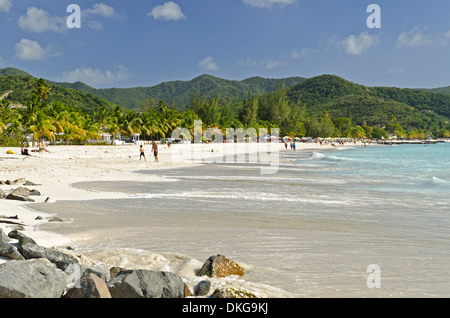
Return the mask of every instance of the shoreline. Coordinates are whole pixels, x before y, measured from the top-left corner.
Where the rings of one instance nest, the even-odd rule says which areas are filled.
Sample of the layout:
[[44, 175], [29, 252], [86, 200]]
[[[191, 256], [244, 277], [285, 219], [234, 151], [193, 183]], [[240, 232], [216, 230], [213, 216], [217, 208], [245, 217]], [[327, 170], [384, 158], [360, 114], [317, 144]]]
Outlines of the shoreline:
[[[194, 166], [199, 164], [195, 153], [199, 153], [202, 161], [214, 160], [222, 152], [231, 151], [234, 155], [249, 154], [249, 144], [223, 144], [215, 144], [181, 145], [173, 145], [170, 149], [165, 145], [160, 145], [159, 150], [160, 162], [154, 163], [152, 153], [146, 152], [147, 161], [139, 160], [139, 145], [121, 145], [109, 146], [105, 145], [97, 146], [93, 145], [81, 146], [49, 146], [49, 153], [36, 154], [36, 157], [26, 157], [15, 154], [7, 154], [8, 149], [20, 154], [20, 149], [5, 147], [0, 147], [0, 161], [2, 161], [2, 169], [0, 173], [0, 181], [13, 180], [24, 178], [38, 185], [27, 188], [38, 190], [42, 196], [33, 196], [34, 202], [26, 202], [1, 199], [2, 217], [18, 217], [12, 221], [22, 224], [24, 230], [20, 231], [32, 238], [39, 244], [46, 247], [58, 247], [70, 245], [73, 240], [59, 233], [40, 230], [39, 226], [48, 222], [50, 218], [57, 215], [40, 212], [26, 206], [31, 203], [43, 203], [49, 198], [49, 203], [57, 201], [68, 201], [129, 198], [128, 194], [92, 191], [75, 188], [71, 185], [78, 182], [101, 181], [136, 181], [149, 182], [156, 181], [171, 182], [148, 174], [140, 174], [135, 171], [147, 169], [165, 169]], [[311, 143], [297, 143], [297, 151], [331, 151], [341, 147]], [[14, 225], [0, 222], [0, 227], [7, 234]], [[8, 185], [2, 184], [0, 188], [5, 192], [23, 185]], [[347, 148], [365, 146], [360, 141], [355, 144], [349, 143], [342, 147]], [[187, 154], [192, 160], [179, 160], [177, 152]], [[283, 143], [277, 143], [276, 151], [286, 151]], [[0, 263], [8, 261], [5, 257], [0, 257]], [[43, 219], [37, 220], [38, 215]]]

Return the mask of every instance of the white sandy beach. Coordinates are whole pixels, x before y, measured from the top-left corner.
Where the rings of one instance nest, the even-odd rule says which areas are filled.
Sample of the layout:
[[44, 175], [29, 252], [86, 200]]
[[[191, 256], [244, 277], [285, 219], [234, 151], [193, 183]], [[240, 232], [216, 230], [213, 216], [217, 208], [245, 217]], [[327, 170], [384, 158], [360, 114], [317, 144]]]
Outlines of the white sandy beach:
[[[14, 180], [23, 178], [40, 185], [27, 187], [37, 189], [42, 196], [32, 196], [36, 203], [43, 203], [48, 197], [51, 201], [70, 200], [84, 200], [114, 198], [121, 197], [116, 193], [102, 193], [72, 188], [71, 184], [76, 182], [97, 181], [153, 181], [157, 178], [150, 175], [134, 173], [137, 170], [171, 168], [194, 165], [194, 160], [199, 158], [201, 162], [218, 155], [222, 152], [241, 154], [249, 151], [248, 144], [232, 144], [172, 145], [170, 149], [165, 145], [159, 145], [159, 162], [154, 162], [151, 146], [147, 144], [143, 147], [146, 151], [146, 161], [139, 159], [139, 145], [95, 146], [91, 145], [83, 146], [52, 146], [48, 147], [49, 152], [38, 153], [30, 152], [36, 157], [28, 157], [20, 155], [20, 149], [0, 147], [0, 180]], [[7, 221], [19, 222], [25, 229], [24, 233], [34, 239], [38, 244], [49, 247], [70, 245], [70, 239], [58, 234], [35, 230], [36, 226], [48, 220], [52, 216], [30, 210], [23, 206], [29, 202], [11, 200], [0, 200], [1, 210], [0, 215], [8, 217], [18, 217]], [[309, 150], [313, 149], [320, 150], [333, 149], [332, 145], [322, 145], [311, 143], [297, 143], [296, 151]], [[6, 234], [11, 230], [12, 224], [0, 222], [0, 226]], [[0, 185], [0, 189], [6, 192], [22, 185]], [[284, 151], [284, 144], [276, 144], [278, 151]], [[349, 143], [344, 147], [360, 146], [360, 143]], [[7, 154], [7, 150], [12, 150], [16, 154]], [[35, 220], [38, 215], [42, 216], [43, 220]], [[0, 262], [6, 260], [0, 257]], [[180, 160], [180, 154], [184, 159]]]
[[[130, 182], [140, 182], [144, 183], [153, 181], [172, 182], [174, 178], [158, 177], [164, 175], [155, 170], [168, 168], [192, 167], [194, 171], [203, 171], [193, 167], [198, 163], [191, 159], [200, 158], [200, 163], [228, 153], [238, 155], [248, 152], [248, 144], [228, 144], [172, 145], [170, 149], [164, 144], [159, 147], [159, 162], [155, 163], [148, 144], [144, 144], [147, 160], [139, 160], [139, 145], [95, 146], [49, 146], [50, 153], [45, 152], [35, 157], [26, 157], [15, 154], [5, 154], [10, 148], [0, 148], [0, 180], [4, 181], [22, 178], [41, 185], [28, 187], [41, 191], [41, 196], [33, 197], [37, 203], [43, 203], [49, 196], [54, 201], [67, 201], [103, 199], [130, 199], [130, 193], [120, 193], [120, 186], [113, 192], [101, 192], [72, 187], [72, 183], [97, 181]], [[15, 226], [1, 221], [17, 222], [25, 227], [24, 234], [34, 239], [38, 244], [49, 247], [79, 246], [88, 252], [87, 257], [95, 256], [104, 261], [117, 262], [124, 265], [148, 265], [148, 269], [162, 270], [164, 265], [179, 274], [177, 266], [186, 273], [186, 284], [192, 288], [201, 278], [191, 274], [207, 257], [216, 253], [232, 254], [234, 250], [224, 243], [226, 239], [236, 243], [242, 236], [239, 225], [229, 238], [225, 230], [216, 236], [217, 242], [207, 242], [216, 228], [207, 229], [209, 224], [206, 219], [200, 219], [205, 226], [192, 226], [199, 218], [194, 209], [184, 209], [180, 206], [180, 212], [189, 211], [193, 214], [182, 215], [175, 222], [175, 214], [155, 213], [149, 224], [154, 226], [149, 229], [149, 242], [144, 251], [140, 251], [140, 246], [129, 240], [117, 249], [127, 249], [126, 253], [114, 252], [110, 247], [125, 234], [135, 238], [127, 233], [134, 231], [133, 225], [141, 226], [137, 222], [110, 226], [116, 217], [125, 219], [120, 215], [113, 211], [106, 227], [81, 229], [74, 227], [64, 235], [52, 232], [47, 232], [41, 228], [58, 228], [57, 224], [53, 226], [42, 226], [52, 215], [28, 209], [25, 202], [0, 199], [0, 216], [17, 216], [19, 219], [10, 219], [0, 218], [0, 227], [7, 233]], [[269, 297], [273, 295], [277, 297], [296, 297], [277, 289], [277, 277], [271, 276], [270, 271], [260, 271], [260, 267], [268, 263], [267, 256], [253, 249], [241, 249], [236, 258], [249, 270], [242, 282], [240, 278], [212, 281], [217, 285], [226, 283], [256, 292], [263, 297]], [[328, 238], [343, 242], [342, 250], [348, 249], [346, 239], [354, 240], [359, 228], [350, 227], [356, 232], [347, 237], [347, 222], [334, 224], [333, 220], [341, 220], [328, 213], [330, 220], [319, 217], [299, 227], [301, 231], [298, 242], [306, 244], [302, 255], [308, 256], [308, 243], [312, 244], [309, 248], [325, 248], [323, 255], [334, 255], [327, 244]], [[305, 151], [308, 155], [313, 152], [324, 153], [332, 150], [328, 157], [339, 156], [338, 150], [355, 147], [362, 147], [361, 143], [347, 143], [342, 147], [336, 147], [311, 143], [297, 143], [297, 152]], [[253, 232], [256, 238], [269, 243], [274, 234], [278, 238], [279, 232], [266, 231], [264, 220], [258, 219]], [[359, 206], [360, 198], [350, 197], [344, 197], [342, 204], [352, 211], [351, 206], [356, 203], [355, 210], [364, 207], [364, 202]], [[285, 150], [283, 143], [276, 143], [276, 148], [281, 158], [291, 157], [291, 149]], [[82, 218], [83, 211], [60, 211], [66, 221], [74, 212], [73, 218]], [[327, 206], [335, 206], [334, 198], [322, 195], [302, 199], [330, 200]], [[19, 185], [0, 185], [0, 189], [6, 192], [13, 188], [17, 188]], [[247, 252], [255, 254], [256, 261], [241, 256]], [[173, 226], [174, 233], [166, 235], [165, 218], [169, 229]], [[154, 169], [156, 174], [136, 173], [138, 171]], [[192, 254], [192, 246], [198, 246], [201, 252]], [[179, 200], [173, 200], [170, 207], [176, 209]], [[188, 160], [177, 160], [179, 154], [183, 154]], [[270, 181], [270, 175], [257, 177]], [[260, 230], [264, 232], [260, 237], [254, 233]], [[367, 236], [362, 235], [359, 239], [364, 243]], [[118, 233], [104, 232], [112, 228]], [[35, 220], [38, 215], [42, 216], [44, 220]], [[281, 172], [286, 162], [282, 162], [280, 166]], [[193, 261], [184, 268], [185, 261]], [[369, 226], [362, 221], [361, 228]], [[226, 220], [228, 225], [235, 224], [230, 220]], [[308, 292], [313, 294], [315, 285]], [[19, 148], [11, 148], [16, 152], [20, 152]], [[0, 262], [6, 262], [6, 258], [0, 258]], [[301, 271], [299, 277], [306, 280]], [[316, 224], [320, 231], [314, 232]], [[48, 210], [57, 212], [57, 207]], [[332, 177], [324, 183], [334, 181]], [[325, 229], [334, 229], [330, 233]], [[184, 176], [176, 180], [182, 181]], [[346, 199], [353, 203], [347, 204]], [[319, 207], [315, 202], [313, 207]], [[371, 240], [369, 232], [367, 239]], [[277, 244], [283, 244], [281, 239]], [[351, 266], [344, 262], [344, 266]], [[268, 267], [274, 266], [272, 262]], [[244, 230], [249, 230], [245, 225]], [[110, 234], [114, 239], [109, 239]], [[316, 246], [315, 240], [319, 240]], [[320, 239], [324, 240], [321, 245]], [[183, 224], [184, 228], [178, 225]]]

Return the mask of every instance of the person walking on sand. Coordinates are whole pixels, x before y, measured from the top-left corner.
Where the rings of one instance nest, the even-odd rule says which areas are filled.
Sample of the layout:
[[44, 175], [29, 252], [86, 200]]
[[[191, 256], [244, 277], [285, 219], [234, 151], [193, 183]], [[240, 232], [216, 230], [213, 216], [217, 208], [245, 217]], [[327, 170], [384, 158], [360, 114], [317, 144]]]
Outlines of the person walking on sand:
[[154, 154], [155, 160], [155, 162], [159, 162], [158, 155], [158, 146], [156, 142], [156, 141], [153, 140], [152, 143], [152, 150]]
[[142, 158], [143, 157], [146, 162], [146, 160], [145, 153], [143, 147], [143, 145], [140, 145], [140, 161]]
[[293, 142], [292, 147], [293, 147], [293, 151], [297, 150], [296, 149], [296, 145], [295, 142]]

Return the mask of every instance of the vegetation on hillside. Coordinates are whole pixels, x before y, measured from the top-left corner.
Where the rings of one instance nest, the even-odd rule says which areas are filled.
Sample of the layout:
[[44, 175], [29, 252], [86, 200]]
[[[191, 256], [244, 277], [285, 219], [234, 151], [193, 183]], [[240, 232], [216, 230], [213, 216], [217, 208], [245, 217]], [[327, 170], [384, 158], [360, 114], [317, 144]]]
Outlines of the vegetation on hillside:
[[287, 87], [298, 83], [306, 79], [299, 77], [294, 77], [283, 79], [269, 79], [258, 77], [254, 77], [241, 81], [226, 80], [209, 75], [202, 75], [189, 81], [174, 81], [166, 82], [150, 87], [116, 88], [104, 89], [96, 89], [80, 82], [74, 83], [53, 83], [55, 84], [93, 94], [123, 107], [133, 110], [139, 110], [139, 103], [146, 99], [162, 100], [166, 103], [175, 103], [181, 111], [187, 107], [196, 92], [211, 98], [220, 95], [222, 100], [226, 100], [233, 107], [246, 97], [249, 90], [252, 94], [261, 95], [274, 91], [279, 84], [284, 82]]
[[[201, 120], [204, 128], [219, 128], [225, 136], [226, 128], [253, 128], [257, 131], [261, 128], [280, 128], [280, 136], [309, 137], [387, 138], [389, 134], [402, 138], [421, 139], [431, 137], [450, 137], [450, 96], [415, 90], [376, 87], [372, 88], [354, 84], [336, 76], [322, 75], [288, 87], [285, 83], [278, 83], [272, 92], [257, 95], [249, 89], [244, 98], [231, 100], [220, 93], [216, 95], [206, 94], [198, 90], [189, 93], [193, 96], [181, 107], [173, 101], [169, 102], [152, 97], [141, 99], [136, 110], [129, 109], [113, 104], [93, 95], [48, 83], [44, 80], [22, 75], [0, 76], [0, 95], [11, 93], [0, 101], [0, 145], [20, 145], [29, 135], [36, 141], [43, 139], [69, 144], [83, 144], [108, 132], [114, 138], [123, 137], [131, 138], [139, 133], [141, 140], [157, 139], [171, 137], [173, 131], [179, 127], [187, 128], [193, 138], [194, 120]], [[19, 101], [23, 106], [13, 104], [12, 100]]]
[[[52, 92], [48, 97], [48, 103], [60, 103], [71, 106], [87, 113], [92, 113], [97, 109], [103, 107], [113, 108], [117, 105], [110, 102], [95, 95], [86, 93], [57, 85], [52, 85], [48, 84]], [[30, 76], [18, 75], [10, 75], [6, 76], [0, 76], [0, 95], [10, 91], [10, 93], [6, 99], [13, 104], [24, 105], [29, 102], [30, 97], [33, 93], [36, 78]]]

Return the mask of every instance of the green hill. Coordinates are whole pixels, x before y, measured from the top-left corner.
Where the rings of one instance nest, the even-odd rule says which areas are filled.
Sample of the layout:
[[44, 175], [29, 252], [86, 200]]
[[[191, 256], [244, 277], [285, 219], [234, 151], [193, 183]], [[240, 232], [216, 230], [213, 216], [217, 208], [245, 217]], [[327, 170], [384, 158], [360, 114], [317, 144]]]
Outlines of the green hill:
[[16, 68], [11, 67], [0, 69], [0, 76], [16, 75], [27, 76], [31, 76], [30, 74], [24, 71], [20, 70]]
[[231, 100], [241, 100], [247, 98], [249, 90], [253, 94], [261, 95], [275, 90], [277, 86], [284, 82], [287, 87], [302, 82], [306, 78], [294, 77], [283, 79], [269, 79], [258, 77], [249, 78], [242, 81], [236, 81], [223, 79], [208, 75], [202, 75], [189, 81], [176, 81], [164, 82], [155, 86], [149, 87], [120, 88], [100, 89], [96, 89], [80, 82], [74, 83], [53, 83], [55, 84], [89, 93], [93, 94], [129, 109], [138, 110], [140, 102], [146, 99], [163, 100], [168, 103], [173, 102], [180, 108], [184, 108], [188, 102], [196, 92], [209, 97], [214, 97], [220, 95], [222, 99]]
[[365, 122], [372, 126], [382, 126], [388, 124], [393, 115], [402, 126], [410, 128], [429, 128], [434, 125], [443, 125], [445, 121], [449, 121], [450, 115], [450, 95], [441, 94], [410, 89], [404, 89], [385, 87], [368, 87], [352, 83], [335, 75], [322, 75], [304, 81], [288, 88], [287, 95], [291, 102], [295, 102], [300, 98], [308, 113], [312, 116], [320, 116], [326, 111], [332, 117], [346, 117], [351, 118], [353, 123], [361, 125]]
[[450, 86], [446, 86], [448, 87], [444, 87], [432, 89], [422, 89], [422, 90], [430, 92], [445, 94], [450, 94]]
[[[97, 109], [104, 106], [110, 108], [116, 107], [116, 105], [95, 95], [72, 89], [49, 83], [51, 87], [51, 93], [48, 98], [48, 102], [58, 102], [75, 107], [87, 113], [92, 113]], [[24, 105], [28, 102], [34, 88], [34, 84], [37, 79], [29, 75], [0, 75], [0, 96], [8, 92], [10, 92], [8, 96], [4, 98], [13, 104], [20, 104]]]
[[[168, 103], [173, 102], [182, 110], [196, 92], [209, 97], [221, 96], [222, 102], [232, 105], [234, 111], [242, 108], [242, 101], [248, 99], [248, 92], [263, 97], [274, 91], [284, 83], [288, 100], [294, 104], [300, 99], [308, 115], [315, 117], [322, 116], [325, 111], [332, 117], [349, 117], [355, 125], [361, 125], [365, 122], [371, 126], [384, 126], [390, 123], [393, 115], [403, 127], [411, 129], [429, 129], [435, 127], [449, 127], [444, 123], [450, 121], [450, 94], [437, 93], [433, 90], [403, 89], [388, 87], [369, 87], [353, 83], [334, 75], [324, 75], [307, 79], [299, 77], [280, 79], [269, 79], [258, 77], [253, 77], [240, 81], [222, 79], [209, 75], [203, 75], [188, 81], [177, 81], [165, 82], [155, 86], [147, 87], [96, 89], [81, 82], [71, 83], [62, 83], [47, 81], [51, 86], [50, 102], [60, 102], [77, 108], [91, 114], [100, 107], [105, 106], [111, 108], [118, 106], [139, 111], [139, 103], [146, 99], [163, 100]], [[23, 71], [12, 68], [0, 69], [0, 95], [11, 92], [4, 97], [12, 103], [24, 104], [29, 100], [36, 78]], [[435, 90], [445, 91], [445, 88]]]

